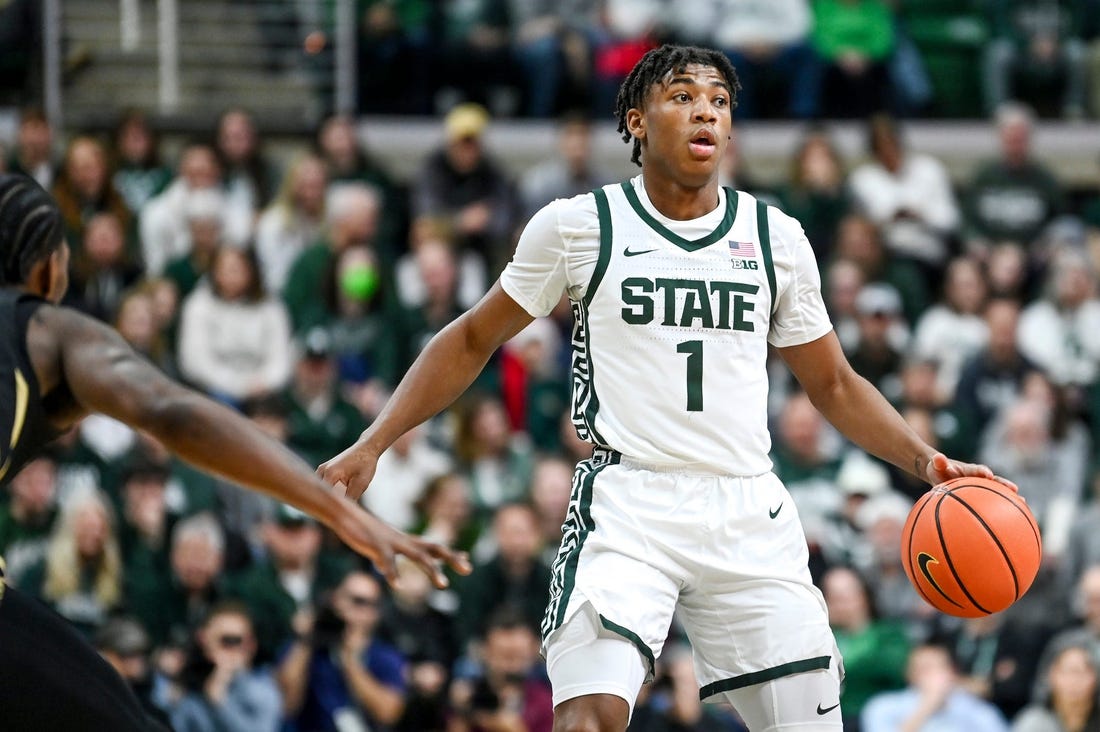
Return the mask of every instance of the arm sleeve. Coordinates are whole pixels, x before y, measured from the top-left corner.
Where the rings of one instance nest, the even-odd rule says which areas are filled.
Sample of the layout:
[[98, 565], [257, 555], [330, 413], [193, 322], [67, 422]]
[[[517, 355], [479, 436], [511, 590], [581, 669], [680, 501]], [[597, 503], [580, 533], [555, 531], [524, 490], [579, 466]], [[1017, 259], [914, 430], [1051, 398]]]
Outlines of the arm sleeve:
[[[769, 219], [772, 236], [773, 252], [776, 256], [777, 294], [768, 341], [776, 347], [789, 347], [811, 342], [825, 335], [832, 327], [821, 293], [820, 275], [812, 248], [802, 228], [791, 217], [771, 215]], [[785, 268], [779, 256], [785, 257], [787, 263]]]
[[515, 254], [500, 277], [500, 282], [504, 291], [534, 318], [547, 316], [559, 301], [568, 284], [566, 262], [567, 242], [560, 229], [559, 222], [559, 213], [562, 202], [554, 202], [543, 208], [532, 217], [520, 237]]

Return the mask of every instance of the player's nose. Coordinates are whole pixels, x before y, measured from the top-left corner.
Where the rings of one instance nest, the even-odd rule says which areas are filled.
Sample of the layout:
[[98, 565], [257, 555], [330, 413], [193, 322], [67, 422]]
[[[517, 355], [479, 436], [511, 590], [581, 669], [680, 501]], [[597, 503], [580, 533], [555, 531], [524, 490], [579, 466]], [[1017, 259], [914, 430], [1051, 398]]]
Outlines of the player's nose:
[[717, 110], [715, 106], [709, 99], [699, 98], [696, 102], [694, 109], [694, 115], [693, 119], [698, 122], [712, 124], [716, 122], [718, 118]]

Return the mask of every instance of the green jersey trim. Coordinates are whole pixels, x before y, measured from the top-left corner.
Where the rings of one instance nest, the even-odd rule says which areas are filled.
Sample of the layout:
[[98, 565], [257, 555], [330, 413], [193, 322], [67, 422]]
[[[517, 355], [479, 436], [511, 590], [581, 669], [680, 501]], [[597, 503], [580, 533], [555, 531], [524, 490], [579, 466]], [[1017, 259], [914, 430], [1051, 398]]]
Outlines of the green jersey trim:
[[738, 193], [726, 187], [726, 209], [724, 217], [712, 233], [702, 238], [693, 241], [685, 238], [670, 230], [648, 212], [641, 203], [633, 184], [629, 181], [624, 181], [621, 186], [630, 205], [641, 219], [656, 232], [672, 243], [688, 252], [693, 252], [711, 245], [726, 235], [734, 223], [738, 202]]
[[600, 233], [599, 252], [596, 265], [583, 298], [585, 306], [590, 304], [607, 270], [612, 255], [612, 236], [613, 232], [610, 208], [606, 192], [600, 188], [593, 191], [596, 203]]
[[639, 652], [647, 661], [650, 675], [655, 674], [655, 658], [653, 653], [649, 646], [633, 631], [610, 620], [601, 614], [599, 617], [600, 621], [604, 628], [621, 636], [633, 644]]
[[757, 219], [759, 238], [763, 262], [771, 296], [771, 312], [775, 313], [777, 306], [777, 287], [770, 238], [770, 230], [767, 207], [766, 203], [757, 200]]
[[830, 668], [831, 656], [821, 656], [787, 663], [759, 671], [741, 675], [708, 684], [701, 688], [699, 694], [702, 701], [713, 695], [762, 683], [787, 676], [815, 670], [822, 670]]
[[546, 609], [541, 629], [544, 640], [564, 622], [569, 602], [575, 586], [577, 567], [586, 538], [595, 527], [591, 512], [594, 483], [598, 474], [610, 465], [619, 463], [616, 456], [598, 465], [599, 457], [579, 462], [573, 477], [573, 489], [566, 519], [563, 525], [563, 536], [561, 548], [553, 564], [550, 591], [551, 596]]
[[576, 338], [574, 344], [575, 348], [574, 361], [579, 357], [584, 360], [584, 368], [574, 368], [574, 373], [587, 388], [587, 399], [583, 404], [583, 422], [590, 434], [581, 438], [592, 441], [599, 445], [608, 444], [596, 428], [596, 418], [600, 405], [600, 401], [595, 387], [594, 368], [590, 335], [589, 316], [589, 309], [585, 303], [578, 303], [574, 310], [574, 317], [577, 322], [576, 330], [580, 329], [581, 335], [580, 340], [582, 345], [577, 348]]

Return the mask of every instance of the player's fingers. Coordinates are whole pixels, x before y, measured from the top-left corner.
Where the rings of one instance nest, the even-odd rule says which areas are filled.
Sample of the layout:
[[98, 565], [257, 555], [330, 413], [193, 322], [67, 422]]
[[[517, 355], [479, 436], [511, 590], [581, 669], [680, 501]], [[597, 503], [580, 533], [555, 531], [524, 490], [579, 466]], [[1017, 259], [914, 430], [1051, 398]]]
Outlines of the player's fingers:
[[347, 485], [345, 495], [352, 500], [358, 500], [366, 490], [369, 484], [370, 478], [362, 474], [358, 474], [352, 476]]
[[383, 544], [377, 549], [376, 556], [372, 560], [376, 569], [385, 579], [390, 586], [393, 586], [397, 578], [397, 573], [394, 558], [394, 552], [392, 547], [387, 544]]
[[410, 541], [398, 550], [417, 564], [428, 575], [435, 586], [439, 589], [446, 589], [449, 585], [449, 581], [441, 569], [439, 563], [431, 552], [427, 551], [428, 546], [425, 542], [415, 541]]
[[950, 475], [952, 466], [950, 460], [942, 453], [936, 453], [932, 458], [930, 462], [932, 469], [938, 474], [947, 477], [954, 477]]
[[[996, 475], [992, 475], [993, 479], [1010, 489], [1018, 494], [1019, 490], [1018, 486], [1013, 482], [1007, 479]], [[1020, 495], [1020, 499], [1026, 503], [1026, 499], [1021, 496]]]
[[424, 542], [423, 549], [436, 559], [444, 562], [460, 574], [467, 575], [472, 572], [472, 565], [466, 552], [458, 551], [449, 548], [432, 542]]
[[970, 466], [972, 470], [970, 474], [985, 478], [995, 479], [995, 475], [991, 468], [983, 464], [979, 464]]

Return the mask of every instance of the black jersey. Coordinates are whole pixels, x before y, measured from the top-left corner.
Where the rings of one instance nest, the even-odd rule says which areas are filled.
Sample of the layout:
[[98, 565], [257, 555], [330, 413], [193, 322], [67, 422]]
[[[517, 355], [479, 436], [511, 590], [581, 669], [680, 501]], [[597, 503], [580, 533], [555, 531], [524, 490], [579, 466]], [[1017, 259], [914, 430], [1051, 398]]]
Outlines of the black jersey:
[[32, 295], [9, 288], [0, 288], [0, 486], [4, 485], [49, 442], [58, 435], [47, 419], [37, 379], [28, 356], [26, 342], [27, 325], [35, 310], [46, 301]]

